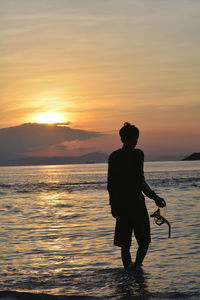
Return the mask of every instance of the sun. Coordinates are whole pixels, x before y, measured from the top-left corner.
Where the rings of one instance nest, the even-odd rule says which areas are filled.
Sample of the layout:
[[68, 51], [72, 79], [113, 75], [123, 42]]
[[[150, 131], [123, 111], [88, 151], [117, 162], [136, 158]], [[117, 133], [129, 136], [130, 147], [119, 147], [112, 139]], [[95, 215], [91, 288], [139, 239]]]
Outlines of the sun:
[[37, 122], [39, 123], [46, 124], [63, 123], [65, 122], [64, 118], [61, 113], [57, 112], [44, 112], [46, 113], [41, 113], [38, 115], [37, 116]]

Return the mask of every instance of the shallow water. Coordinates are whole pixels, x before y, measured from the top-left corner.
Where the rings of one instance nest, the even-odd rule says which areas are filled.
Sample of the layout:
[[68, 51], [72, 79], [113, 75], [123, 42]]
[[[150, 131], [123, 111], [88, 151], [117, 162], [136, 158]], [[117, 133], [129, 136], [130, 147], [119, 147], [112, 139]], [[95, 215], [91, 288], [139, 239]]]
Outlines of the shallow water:
[[[200, 162], [151, 162], [145, 163], [146, 180], [153, 189], [167, 200], [167, 211], [166, 216], [172, 226], [172, 238], [168, 239], [168, 229], [166, 225], [157, 226], [151, 218], [152, 242], [143, 267], [144, 273], [132, 276], [125, 273], [121, 265], [119, 248], [113, 246], [113, 238], [114, 220], [111, 216], [108, 201], [108, 195], [106, 189], [106, 178], [107, 164], [101, 164], [49, 166], [17, 167], [0, 167], [0, 219], [1, 260], [0, 265], [0, 290], [24, 291], [65, 295], [86, 295], [104, 297], [110, 299], [124, 299], [130, 296], [148, 298], [153, 297], [166, 298], [200, 297], [200, 264], [199, 257], [200, 235], [199, 202]], [[152, 200], [145, 199], [150, 213], [154, 211], [156, 207]], [[133, 237], [132, 255], [135, 256], [136, 244]]]

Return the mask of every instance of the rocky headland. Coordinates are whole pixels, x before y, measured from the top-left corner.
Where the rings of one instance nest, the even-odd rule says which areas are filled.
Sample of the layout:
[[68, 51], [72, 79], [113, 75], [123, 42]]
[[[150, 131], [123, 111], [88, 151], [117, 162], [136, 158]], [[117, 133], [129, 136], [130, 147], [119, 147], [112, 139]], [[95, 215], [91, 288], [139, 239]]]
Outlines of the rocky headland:
[[184, 160], [200, 160], [200, 152], [198, 153], [194, 153], [190, 155], [183, 159]]

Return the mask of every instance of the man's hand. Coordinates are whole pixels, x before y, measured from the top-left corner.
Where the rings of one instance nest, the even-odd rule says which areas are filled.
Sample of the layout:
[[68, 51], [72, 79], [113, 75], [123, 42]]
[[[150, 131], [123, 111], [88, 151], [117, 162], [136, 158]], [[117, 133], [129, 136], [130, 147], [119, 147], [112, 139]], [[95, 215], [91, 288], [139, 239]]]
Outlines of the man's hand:
[[166, 203], [164, 199], [158, 196], [157, 195], [155, 199], [154, 197], [154, 200], [157, 206], [162, 208], [163, 207], [167, 206], [166, 205]]
[[116, 209], [115, 209], [111, 207], [111, 213], [114, 218], [117, 218], [117, 213]]

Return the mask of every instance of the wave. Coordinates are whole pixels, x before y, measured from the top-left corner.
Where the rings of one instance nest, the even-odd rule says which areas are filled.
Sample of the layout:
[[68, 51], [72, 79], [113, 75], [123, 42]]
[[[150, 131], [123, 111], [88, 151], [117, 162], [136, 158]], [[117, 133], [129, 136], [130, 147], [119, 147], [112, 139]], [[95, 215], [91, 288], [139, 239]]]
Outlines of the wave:
[[[0, 291], [0, 299], [5, 300], [104, 300], [108, 299], [105, 295], [105, 297], [99, 297], [87, 295], [57, 295], [42, 293], [23, 292], [17, 291], [10, 291], [6, 290], [8, 291]], [[198, 300], [200, 296], [200, 294], [190, 293], [173, 292], [170, 292], [166, 293], [147, 293], [143, 295], [127, 295], [127, 298], [124, 294], [123, 300], [136, 300], [147, 299], [152, 300], [152, 299], [156, 300], [160, 299], [161, 300], [179, 299], [194, 300]], [[120, 298], [116, 297], [109, 296], [109, 299], [119, 299]]]
[[0, 184], [0, 189], [2, 189], [1, 193], [6, 191], [4, 190], [14, 191], [12, 192], [21, 193], [30, 193], [58, 191], [66, 191], [70, 192], [77, 191], [86, 190], [93, 189], [91, 190], [104, 189], [106, 186], [106, 181], [96, 181], [94, 182], [78, 182], [70, 183], [72, 182], [64, 183], [51, 182], [49, 183], [41, 182], [37, 183], [7, 184]]
[[106, 299], [101, 297], [85, 296], [74, 296], [76, 295], [71, 296], [59, 295], [41, 294], [32, 293], [24, 292], [6, 291], [0, 291], [0, 298], [3, 300], [45, 300], [104, 300]]
[[164, 187], [169, 186], [178, 187], [182, 188], [183, 186], [187, 187], [198, 186], [198, 185], [200, 182], [200, 178], [198, 177], [171, 177], [166, 178], [163, 178], [149, 179], [148, 182], [150, 185], [155, 185], [160, 187]]
[[[104, 177], [102, 181], [97, 181], [63, 182], [52, 182], [22, 183], [18, 183], [10, 184], [0, 183], [0, 193], [4, 193], [7, 191], [18, 193], [35, 193], [57, 191], [64, 191], [71, 192], [78, 191], [93, 190], [97, 190], [101, 189], [105, 191], [107, 182]], [[147, 178], [147, 182], [148, 182], [152, 188], [157, 187], [169, 187], [185, 189], [196, 187], [198, 187], [200, 182], [200, 177], [163, 177], [159, 178]]]

